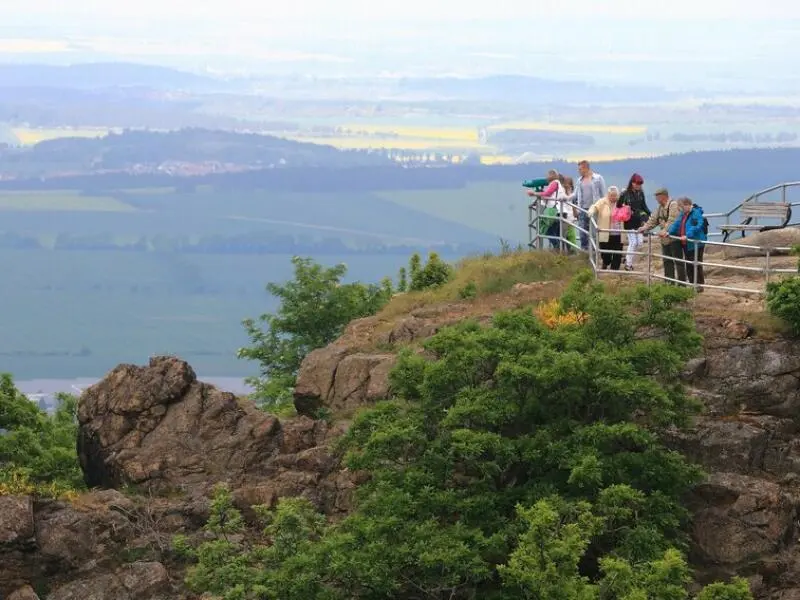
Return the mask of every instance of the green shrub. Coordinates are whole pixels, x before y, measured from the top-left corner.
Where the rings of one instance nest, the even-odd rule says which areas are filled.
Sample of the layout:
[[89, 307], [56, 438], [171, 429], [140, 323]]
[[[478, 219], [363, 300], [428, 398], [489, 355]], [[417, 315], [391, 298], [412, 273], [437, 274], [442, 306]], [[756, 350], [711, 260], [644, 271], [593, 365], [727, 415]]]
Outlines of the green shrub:
[[453, 274], [453, 267], [442, 260], [437, 253], [431, 252], [425, 265], [421, 267], [421, 260], [418, 254], [412, 255], [409, 266], [409, 271], [411, 276], [410, 285], [410, 291], [420, 291], [435, 288], [445, 284], [449, 281]]
[[461, 288], [458, 293], [460, 299], [468, 300], [473, 299], [477, 296], [478, 290], [476, 283], [471, 280]]
[[794, 335], [800, 336], [800, 276], [791, 277], [779, 282], [774, 282], [767, 285], [767, 306], [770, 313], [787, 323]]
[[59, 405], [54, 414], [49, 415], [16, 389], [12, 377], [7, 373], [0, 376], [0, 430], [5, 430], [0, 436], [0, 494], [29, 494], [50, 497], [62, 496], [84, 487], [82, 472], [79, 466], [76, 449], [77, 431], [77, 399], [67, 394], [58, 395]]
[[[354, 511], [343, 520], [329, 525], [302, 500], [282, 500], [256, 542], [217, 533], [197, 549], [189, 578], [193, 591], [220, 594], [226, 599], [337, 600], [383, 600], [408, 598], [518, 600], [597, 600], [601, 599], [686, 600], [690, 572], [685, 560], [688, 513], [680, 499], [703, 475], [698, 467], [662, 445], [658, 434], [661, 429], [685, 425], [698, 408], [681, 387], [679, 374], [687, 358], [699, 352], [701, 342], [690, 313], [680, 307], [690, 292], [670, 287], [639, 288], [610, 296], [584, 273], [561, 299], [562, 309], [587, 315], [579, 322], [547, 327], [529, 309], [497, 314], [490, 328], [468, 321], [440, 331], [425, 343], [428, 358], [404, 350], [390, 378], [395, 397], [360, 412], [338, 445], [348, 469], [370, 475], [357, 491]], [[741, 592], [741, 583], [711, 587], [703, 600]], [[214, 507], [236, 522], [229, 498], [223, 497]]]

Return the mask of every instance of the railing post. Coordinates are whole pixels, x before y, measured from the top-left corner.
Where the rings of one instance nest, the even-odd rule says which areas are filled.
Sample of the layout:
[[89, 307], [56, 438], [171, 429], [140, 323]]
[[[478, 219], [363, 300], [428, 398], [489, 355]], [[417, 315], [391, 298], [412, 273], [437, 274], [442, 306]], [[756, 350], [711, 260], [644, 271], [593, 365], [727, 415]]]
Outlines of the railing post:
[[528, 207], [529, 211], [529, 215], [528, 219], [529, 225], [529, 249], [534, 249], [536, 240], [536, 231], [534, 227], [534, 211], [532, 203]]
[[590, 241], [590, 245], [594, 243], [595, 261], [595, 273], [596, 277], [599, 277], [599, 270], [602, 270], [602, 261], [599, 244], [599, 232], [594, 217], [590, 217], [589, 225]]
[[652, 282], [652, 236], [648, 234], [645, 234], [648, 242], [647, 247], [647, 286], [650, 287]]
[[564, 206], [563, 199], [559, 205], [556, 201], [556, 206], [558, 211], [559, 235], [559, 252], [562, 254], [566, 254], [566, 249], [564, 229]]
[[694, 246], [693, 259], [693, 286], [696, 293], [699, 288], [698, 281], [698, 257], [699, 243], [695, 242]]
[[770, 269], [771, 271], [770, 248], [768, 247], [766, 248], [765, 263], [765, 291], [767, 286], [768, 286], [770, 282]]
[[[542, 216], [544, 212], [542, 209], [542, 198], [538, 196], [536, 200], [537, 214], [537, 229], [539, 233], [539, 250], [545, 250], [545, 239], [542, 234], [541, 227], [542, 220]], [[544, 234], [547, 235], [547, 230], [545, 230]]]

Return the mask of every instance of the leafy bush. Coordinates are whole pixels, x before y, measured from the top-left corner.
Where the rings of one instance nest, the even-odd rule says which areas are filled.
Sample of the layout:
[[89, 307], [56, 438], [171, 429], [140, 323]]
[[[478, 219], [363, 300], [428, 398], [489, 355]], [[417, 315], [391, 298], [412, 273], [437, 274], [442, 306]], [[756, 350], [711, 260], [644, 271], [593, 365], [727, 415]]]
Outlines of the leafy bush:
[[469, 300], [473, 299], [477, 296], [478, 290], [477, 286], [474, 281], [470, 280], [459, 290], [458, 294], [459, 298], [465, 300]]
[[76, 415], [77, 400], [71, 395], [59, 395], [60, 404], [54, 415], [49, 415], [17, 390], [10, 375], [4, 373], [0, 378], [0, 494], [29, 494], [50, 497], [58, 497], [83, 487], [83, 479], [76, 453], [77, 426]]
[[313, 350], [327, 345], [339, 337], [348, 323], [354, 319], [374, 314], [392, 297], [392, 283], [385, 280], [380, 286], [341, 282], [347, 270], [343, 263], [327, 269], [308, 258], [293, 257], [294, 279], [284, 284], [268, 283], [267, 290], [282, 301], [276, 314], [263, 314], [256, 320], [247, 318], [243, 323], [252, 345], [238, 350], [238, 357], [259, 362], [261, 376], [247, 380], [256, 390], [255, 396], [264, 405], [276, 408], [290, 403], [297, 373], [304, 357]]
[[421, 266], [421, 259], [418, 253], [413, 254], [409, 262], [410, 286], [410, 291], [420, 291], [435, 288], [443, 285], [449, 281], [453, 274], [453, 268], [441, 259], [437, 253], [431, 252], [425, 265]]
[[786, 322], [794, 334], [800, 336], [800, 276], [794, 276], [779, 282], [773, 282], [767, 285], [767, 306], [771, 314]]
[[[687, 512], [680, 499], [701, 477], [701, 470], [661, 444], [657, 433], [664, 428], [684, 425], [697, 408], [681, 388], [678, 375], [686, 359], [699, 351], [701, 341], [690, 314], [679, 307], [692, 292], [672, 287], [640, 288], [610, 296], [584, 272], [560, 300], [559, 314], [583, 314], [581, 320], [545, 325], [530, 309], [497, 314], [491, 328], [470, 321], [442, 330], [424, 344], [432, 360], [404, 351], [390, 377], [396, 397], [359, 413], [339, 445], [349, 470], [369, 473], [368, 481], [357, 490], [355, 510], [340, 523], [325, 525], [304, 501], [284, 500], [256, 543], [226, 541], [221, 535], [199, 547], [190, 577], [194, 591], [212, 591], [228, 600], [264, 598], [288, 600], [468, 599], [685, 600], [690, 576], [685, 560]], [[741, 592], [739, 583], [704, 591], [703, 600]]]

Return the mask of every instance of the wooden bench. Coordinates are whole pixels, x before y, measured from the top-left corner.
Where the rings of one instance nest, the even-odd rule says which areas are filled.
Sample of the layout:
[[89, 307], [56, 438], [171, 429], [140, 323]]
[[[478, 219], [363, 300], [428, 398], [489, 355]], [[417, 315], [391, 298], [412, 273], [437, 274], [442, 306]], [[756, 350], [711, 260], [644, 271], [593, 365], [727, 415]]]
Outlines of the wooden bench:
[[[780, 202], [744, 202], [740, 208], [739, 211], [743, 220], [741, 224], [724, 224], [719, 227], [723, 234], [723, 242], [727, 242], [729, 235], [735, 231], [741, 231], [743, 238], [746, 231], [764, 231], [785, 228], [791, 219], [792, 213], [791, 204]], [[765, 226], [760, 224], [752, 224], [753, 219], [762, 218], [776, 219], [780, 221], [780, 225]]]

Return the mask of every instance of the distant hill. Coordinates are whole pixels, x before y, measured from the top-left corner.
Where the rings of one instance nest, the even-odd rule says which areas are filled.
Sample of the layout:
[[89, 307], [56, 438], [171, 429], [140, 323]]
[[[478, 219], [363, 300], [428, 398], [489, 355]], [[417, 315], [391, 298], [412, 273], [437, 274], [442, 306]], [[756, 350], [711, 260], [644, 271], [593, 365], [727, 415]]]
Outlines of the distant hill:
[[119, 134], [112, 133], [102, 138], [61, 138], [41, 142], [29, 148], [0, 150], [0, 172], [17, 177], [31, 177], [44, 178], [67, 175], [83, 175], [113, 171], [139, 174], [181, 172], [175, 174], [192, 175], [286, 166], [297, 167], [321, 167], [335, 168], [359, 166], [383, 166], [395, 164], [383, 155], [359, 151], [342, 151], [331, 146], [298, 142], [272, 136], [193, 128], [169, 132], [137, 131], [130, 130]]
[[468, 78], [446, 77], [416, 78], [401, 79], [398, 83], [399, 89], [411, 92], [432, 94], [436, 97], [449, 99], [494, 101], [503, 101], [524, 99], [531, 104], [556, 104], [646, 101], [663, 101], [677, 96], [672, 93], [653, 87], [631, 85], [625, 86], [602, 86], [575, 81], [567, 81], [512, 75], [496, 75], [484, 77]]
[[159, 89], [186, 89], [197, 90], [223, 87], [224, 82], [208, 77], [165, 67], [121, 62], [109, 62], [66, 65], [27, 64], [0, 64], [0, 88], [39, 87], [77, 89], [93, 89], [115, 87], [143, 87]]

